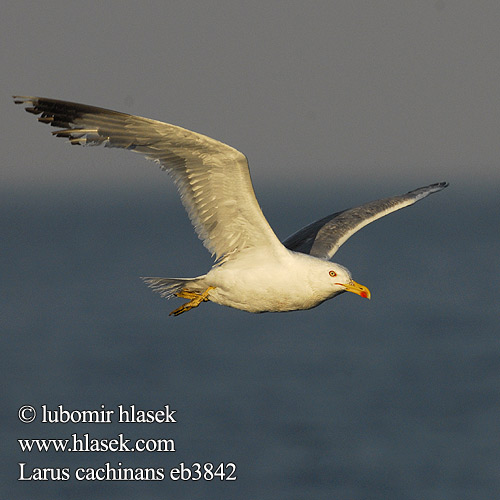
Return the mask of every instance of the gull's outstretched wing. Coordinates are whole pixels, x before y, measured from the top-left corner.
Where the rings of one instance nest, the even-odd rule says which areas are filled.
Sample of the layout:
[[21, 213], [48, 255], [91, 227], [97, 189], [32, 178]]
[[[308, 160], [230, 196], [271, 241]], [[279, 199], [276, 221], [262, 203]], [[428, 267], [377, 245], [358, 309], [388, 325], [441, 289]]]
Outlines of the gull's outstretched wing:
[[161, 167], [172, 175], [180, 193], [181, 198], [198, 235], [203, 241], [208, 250], [220, 260], [236, 252], [251, 248], [281, 245], [264, 216], [254, 194], [246, 157], [234, 148], [206, 136], [175, 126], [158, 121], [91, 106], [39, 97], [14, 96], [16, 104], [26, 104], [26, 111], [40, 116], [38, 121], [63, 129], [52, 132], [58, 137], [65, 137], [74, 145], [100, 145], [128, 149], [139, 153], [159, 163]]
[[384, 216], [413, 204], [431, 194], [440, 191], [449, 185], [445, 181], [411, 191], [406, 194], [378, 200], [353, 208], [332, 214], [308, 225], [290, 236], [283, 242], [284, 246], [291, 250], [330, 260], [342, 244], [356, 232], [368, 224]]

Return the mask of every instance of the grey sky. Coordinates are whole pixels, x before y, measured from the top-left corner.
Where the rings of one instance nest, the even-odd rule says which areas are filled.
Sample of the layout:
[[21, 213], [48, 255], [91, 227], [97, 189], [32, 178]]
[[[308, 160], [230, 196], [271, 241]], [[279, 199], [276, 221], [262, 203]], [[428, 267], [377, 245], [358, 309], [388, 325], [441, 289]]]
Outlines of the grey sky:
[[500, 2], [475, 0], [281, 1], [102, 1], [70, 2], [61, 0], [41, 2], [3, 1], [0, 21], [2, 82], [1, 113], [2, 154], [1, 185], [10, 188], [63, 185], [148, 184], [156, 182], [155, 174], [147, 175], [138, 166], [153, 167], [131, 153], [74, 148], [50, 136], [50, 127], [40, 125], [11, 101], [10, 94], [38, 95], [77, 101], [167, 121], [212, 136], [241, 150], [249, 157], [252, 175], [257, 185], [282, 178], [285, 186], [295, 182], [334, 185], [380, 180], [410, 188], [445, 179], [455, 184], [500, 185]]

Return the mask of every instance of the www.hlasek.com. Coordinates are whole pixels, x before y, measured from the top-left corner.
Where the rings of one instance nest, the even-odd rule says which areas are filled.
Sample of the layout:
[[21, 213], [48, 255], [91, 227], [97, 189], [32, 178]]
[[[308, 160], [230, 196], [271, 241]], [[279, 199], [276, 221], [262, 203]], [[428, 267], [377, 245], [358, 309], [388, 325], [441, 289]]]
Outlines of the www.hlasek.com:
[[[167, 477], [173, 481], [210, 481], [214, 480], [229, 481], [237, 480], [236, 465], [231, 462], [212, 463], [208, 462], [178, 463], [167, 470], [163, 467], [125, 467], [121, 461], [114, 463], [109, 461], [96, 467], [78, 467], [73, 470], [68, 467], [45, 467], [33, 466], [25, 462], [19, 462], [19, 481], [67, 481], [73, 478], [79, 481], [161, 481]], [[95, 438], [89, 433], [79, 434], [75, 432], [68, 438], [39, 438], [35, 439], [19, 438], [18, 442], [21, 452], [26, 453], [38, 452], [89, 453], [111, 452], [116, 453], [171, 453], [177, 451], [175, 442], [173, 438], [141, 439], [130, 440], [122, 432], [111, 438]], [[164, 405], [162, 409], [152, 410], [139, 409], [134, 405], [127, 406], [118, 405], [115, 410], [108, 409], [102, 404], [100, 410], [66, 410], [62, 404], [53, 410], [44, 405], [40, 407], [41, 413], [32, 405], [25, 405], [18, 410], [19, 421], [30, 423], [36, 420], [45, 424], [88, 423], [92, 424], [127, 423], [145, 424], [156, 423], [178, 423], [174, 415], [176, 411], [171, 409], [169, 405]]]

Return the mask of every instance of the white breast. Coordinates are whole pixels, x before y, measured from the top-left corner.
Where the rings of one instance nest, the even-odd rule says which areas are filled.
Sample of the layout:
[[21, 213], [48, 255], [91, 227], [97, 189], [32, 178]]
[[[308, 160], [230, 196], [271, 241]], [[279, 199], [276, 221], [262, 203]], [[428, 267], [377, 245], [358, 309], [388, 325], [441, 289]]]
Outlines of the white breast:
[[324, 261], [306, 255], [288, 251], [286, 258], [271, 258], [267, 255], [250, 254], [226, 263], [211, 270], [206, 277], [206, 284], [216, 288], [210, 292], [210, 300], [216, 303], [229, 306], [251, 312], [284, 311], [307, 309], [312, 308], [336, 294], [332, 289], [325, 289], [324, 285], [317, 278], [317, 272], [327, 273]]

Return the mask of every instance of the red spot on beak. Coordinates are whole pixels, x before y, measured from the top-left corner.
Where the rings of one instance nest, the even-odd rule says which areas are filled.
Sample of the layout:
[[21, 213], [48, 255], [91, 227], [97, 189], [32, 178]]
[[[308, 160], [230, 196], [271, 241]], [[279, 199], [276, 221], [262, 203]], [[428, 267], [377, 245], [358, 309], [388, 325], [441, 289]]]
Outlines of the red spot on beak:
[[366, 291], [362, 291], [360, 294], [361, 297], [364, 298], [368, 298], [368, 293]]

